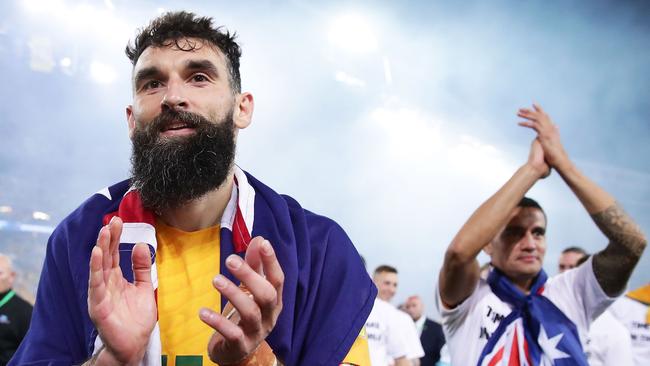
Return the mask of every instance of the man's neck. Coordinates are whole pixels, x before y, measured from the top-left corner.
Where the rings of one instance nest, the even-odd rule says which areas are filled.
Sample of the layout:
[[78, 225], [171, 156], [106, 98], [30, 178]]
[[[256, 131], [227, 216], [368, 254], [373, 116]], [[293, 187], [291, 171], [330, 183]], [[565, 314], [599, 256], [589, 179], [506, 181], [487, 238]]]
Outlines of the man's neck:
[[508, 277], [513, 284], [521, 291], [525, 294], [527, 295], [530, 293], [530, 289], [532, 285], [535, 278], [535, 276], [532, 277], [528, 276], [524, 276], [514, 277], [508, 276]]
[[167, 210], [158, 216], [165, 224], [178, 229], [189, 232], [196, 231], [219, 224], [226, 207], [231, 197], [234, 181], [233, 179], [234, 175], [230, 174], [224, 183], [216, 189], [209, 192], [197, 199], [176, 208]]

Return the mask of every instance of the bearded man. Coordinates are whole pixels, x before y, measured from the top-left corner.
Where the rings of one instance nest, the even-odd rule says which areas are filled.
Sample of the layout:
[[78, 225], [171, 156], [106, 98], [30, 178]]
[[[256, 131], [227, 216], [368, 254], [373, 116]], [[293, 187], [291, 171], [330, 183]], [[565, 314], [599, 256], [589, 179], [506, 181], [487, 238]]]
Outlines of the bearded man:
[[359, 256], [343, 230], [333, 220], [309, 212], [288, 196], [279, 195], [233, 163], [238, 131], [250, 125], [254, 104], [252, 94], [242, 91], [239, 70], [240, 49], [231, 34], [213, 26], [211, 19], [184, 12], [171, 12], [153, 20], [125, 50], [133, 65], [133, 104], [125, 109], [133, 147], [132, 178], [97, 192], [65, 219], [50, 236], [31, 327], [12, 364], [51, 365], [91, 364], [100, 365], [274, 365], [336, 365], [343, 363], [364, 364], [367, 359], [367, 343], [360, 335], [377, 293]]

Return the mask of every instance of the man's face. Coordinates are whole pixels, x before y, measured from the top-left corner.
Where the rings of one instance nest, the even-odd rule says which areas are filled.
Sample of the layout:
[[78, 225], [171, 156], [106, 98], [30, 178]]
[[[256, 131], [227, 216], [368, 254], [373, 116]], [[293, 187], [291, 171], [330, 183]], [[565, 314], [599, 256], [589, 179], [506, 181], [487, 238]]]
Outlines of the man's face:
[[389, 302], [394, 296], [396, 292], [398, 283], [398, 277], [396, 273], [388, 272], [381, 272], [374, 275], [373, 279], [378, 289], [378, 297], [382, 300]]
[[234, 161], [236, 128], [244, 128], [249, 124], [253, 106], [250, 94], [234, 94], [231, 90], [225, 56], [215, 47], [198, 39], [182, 39], [167, 46], [145, 48], [133, 69], [134, 97], [133, 105], [127, 108], [127, 117], [133, 144], [132, 165], [133, 183], [140, 192], [144, 206], [159, 212], [171, 207], [176, 207], [199, 197], [221, 185], [229, 175]]
[[407, 301], [405, 307], [406, 307], [406, 311], [411, 317], [414, 321], [420, 319], [423, 313], [423, 304], [420, 298], [415, 296], [414, 297], [410, 297]]
[[15, 277], [15, 273], [9, 264], [9, 262], [6, 258], [0, 257], [0, 292], [5, 292], [12, 288]]
[[512, 212], [510, 220], [486, 249], [492, 260], [492, 264], [513, 280], [526, 280], [534, 278], [541, 270], [546, 249], [545, 233], [546, 229], [546, 222], [543, 212], [539, 209], [531, 207], [518, 207]]
[[[236, 98], [230, 87], [225, 57], [215, 46], [198, 39], [190, 38], [171, 42], [168, 46], [158, 47], [152, 46], [145, 49], [140, 56], [133, 70], [133, 86], [134, 90], [133, 105], [126, 110], [131, 134], [135, 128], [149, 123], [165, 109], [172, 109], [194, 113], [213, 121], [221, 120], [235, 108]], [[170, 125], [159, 135], [166, 138], [188, 135], [194, 133], [193, 128], [180, 125]], [[180, 49], [177, 44], [184, 48], [195, 46], [191, 51]]]
[[584, 254], [576, 252], [570, 251], [561, 254], [559, 261], [559, 272], [561, 273], [576, 267], [578, 262], [584, 255]]

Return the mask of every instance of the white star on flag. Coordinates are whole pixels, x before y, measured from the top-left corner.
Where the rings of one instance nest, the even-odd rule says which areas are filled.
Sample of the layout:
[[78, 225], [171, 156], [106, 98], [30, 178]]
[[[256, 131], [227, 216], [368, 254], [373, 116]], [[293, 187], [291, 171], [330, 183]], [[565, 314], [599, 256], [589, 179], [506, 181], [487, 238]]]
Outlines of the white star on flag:
[[538, 338], [538, 343], [543, 352], [541, 365], [553, 365], [555, 359], [567, 358], [571, 356], [556, 348], [564, 334], [560, 333], [553, 337], [549, 339], [546, 332], [544, 328], [540, 324], [540, 332]]

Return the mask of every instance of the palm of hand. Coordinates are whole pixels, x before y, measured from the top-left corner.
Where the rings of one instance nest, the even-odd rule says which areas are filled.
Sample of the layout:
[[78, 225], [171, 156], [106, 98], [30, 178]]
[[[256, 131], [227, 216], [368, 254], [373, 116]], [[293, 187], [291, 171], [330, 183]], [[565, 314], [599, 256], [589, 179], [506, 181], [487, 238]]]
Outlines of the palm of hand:
[[100, 230], [97, 244], [92, 250], [90, 264], [90, 270], [88, 292], [88, 307], [90, 317], [98, 331], [100, 337], [110, 355], [121, 364], [130, 364], [137, 363], [143, 356], [151, 334], [156, 322], [157, 313], [151, 276], [151, 258], [147, 244], [137, 244], [133, 247], [132, 256], [134, 283], [129, 283], [124, 277], [119, 264], [119, 241], [122, 230], [122, 223], [119, 218], [115, 218], [109, 224]]
[[156, 322], [156, 305], [152, 286], [136, 286], [128, 282], [123, 276], [121, 269], [117, 267], [112, 269], [106, 274], [107, 282], [106, 294], [98, 304], [90, 308], [91, 318], [95, 319], [97, 324], [103, 324], [98, 329], [100, 337], [106, 342], [106, 346], [116, 355], [130, 355], [139, 353], [143, 344], [147, 344], [151, 333]]

